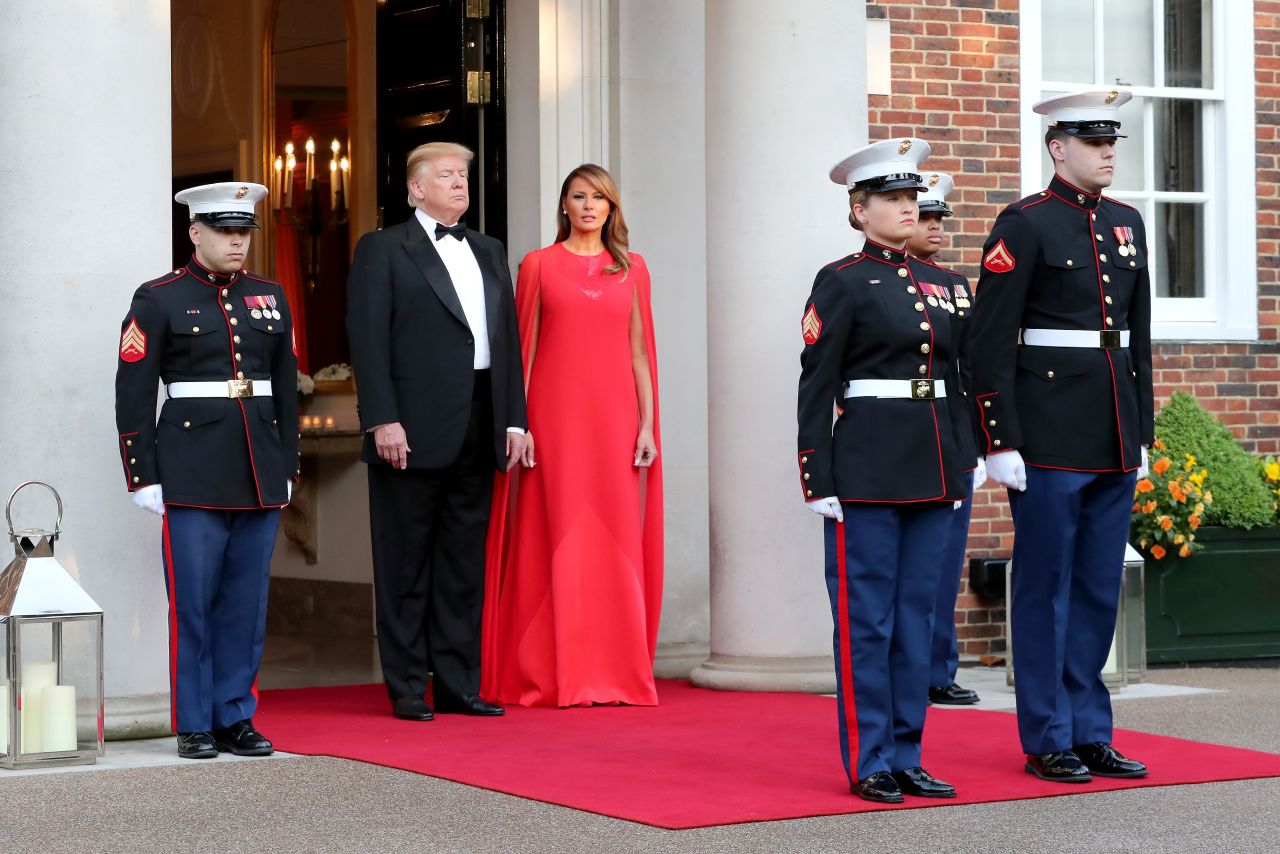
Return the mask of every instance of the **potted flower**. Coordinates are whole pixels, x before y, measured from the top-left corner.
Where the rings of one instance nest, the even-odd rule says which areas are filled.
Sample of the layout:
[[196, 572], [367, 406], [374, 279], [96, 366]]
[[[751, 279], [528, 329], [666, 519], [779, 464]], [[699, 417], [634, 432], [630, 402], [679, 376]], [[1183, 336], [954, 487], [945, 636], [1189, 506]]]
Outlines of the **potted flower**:
[[350, 365], [346, 363], [335, 363], [322, 368], [313, 375], [315, 392], [324, 394], [343, 393], [355, 393], [355, 381], [353, 371]]
[[[1130, 538], [1146, 556], [1146, 609], [1148, 660], [1155, 663], [1259, 657], [1280, 655], [1280, 528], [1277, 524], [1277, 491], [1280, 487], [1280, 464], [1270, 468], [1251, 457], [1224, 426], [1187, 394], [1178, 391], [1156, 417], [1157, 444], [1151, 450], [1148, 476], [1137, 482]], [[1275, 486], [1268, 489], [1267, 474], [1276, 474]]]

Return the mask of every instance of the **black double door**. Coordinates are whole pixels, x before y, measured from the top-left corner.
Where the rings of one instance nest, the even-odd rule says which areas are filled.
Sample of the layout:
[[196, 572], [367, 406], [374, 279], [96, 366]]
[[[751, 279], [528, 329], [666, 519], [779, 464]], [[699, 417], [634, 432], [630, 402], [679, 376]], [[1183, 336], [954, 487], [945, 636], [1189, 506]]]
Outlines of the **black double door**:
[[464, 144], [477, 154], [471, 173], [471, 206], [465, 219], [469, 225], [506, 242], [507, 220], [505, 172], [505, 0], [386, 0], [377, 6], [377, 89], [378, 199], [380, 224], [392, 224], [408, 217], [405, 164], [408, 151], [425, 142], [446, 141]]

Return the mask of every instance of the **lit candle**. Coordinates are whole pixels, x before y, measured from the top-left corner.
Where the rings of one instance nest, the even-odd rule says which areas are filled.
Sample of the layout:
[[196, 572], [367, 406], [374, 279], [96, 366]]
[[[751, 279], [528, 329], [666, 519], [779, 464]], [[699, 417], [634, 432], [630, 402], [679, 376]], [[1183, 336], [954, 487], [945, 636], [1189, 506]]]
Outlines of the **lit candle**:
[[9, 716], [9, 686], [7, 682], [5, 683], [0, 683], [0, 754], [7, 754], [9, 750], [9, 737], [10, 733]]
[[274, 163], [274, 168], [275, 174], [274, 178], [275, 200], [275, 207], [278, 211], [282, 205], [284, 190], [284, 162], [282, 157], [276, 156]]
[[336, 423], [336, 419], [332, 416], [327, 416], [324, 421], [324, 425], [325, 429], [330, 430], [334, 430]]
[[338, 165], [336, 160], [331, 159], [329, 164], [330, 178], [330, 194], [331, 208], [336, 210], [337, 206], [338, 178]]
[[78, 748], [76, 726], [75, 690], [73, 686], [54, 685], [45, 687], [42, 691], [42, 719], [43, 751], [73, 751]]
[[343, 194], [342, 200], [344, 207], [349, 205], [349, 174], [350, 164], [347, 157], [342, 157], [339, 164], [341, 185], [340, 188]]
[[313, 138], [308, 137], [305, 146], [306, 153], [305, 172], [305, 187], [309, 190], [315, 178], [314, 163], [315, 165], [315, 154], [316, 146]]
[[21, 750], [25, 753], [41, 751], [43, 743], [43, 726], [42, 695], [43, 689], [57, 685], [57, 664], [52, 661], [32, 661], [24, 663], [22, 670], [21, 705], [22, 709], [21, 726]]
[[285, 204], [286, 208], [292, 209], [292, 194], [296, 164], [296, 159], [291, 153], [287, 160], [286, 167], [287, 173], [286, 177]]

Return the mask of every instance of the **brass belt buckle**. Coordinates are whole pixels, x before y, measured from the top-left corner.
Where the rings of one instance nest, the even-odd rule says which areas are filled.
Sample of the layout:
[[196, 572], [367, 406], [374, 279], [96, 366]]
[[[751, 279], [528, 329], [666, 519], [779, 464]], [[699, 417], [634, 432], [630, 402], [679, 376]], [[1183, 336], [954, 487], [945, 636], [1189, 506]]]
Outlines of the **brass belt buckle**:
[[1104, 330], [1100, 331], [1100, 339], [1099, 346], [1103, 349], [1112, 350], [1121, 348], [1121, 333], [1117, 330]]
[[253, 396], [253, 391], [252, 380], [244, 379], [227, 380], [228, 392], [229, 399], [249, 398]]
[[935, 398], [935, 388], [933, 379], [921, 379], [911, 381], [911, 398], [917, 400], [930, 400]]

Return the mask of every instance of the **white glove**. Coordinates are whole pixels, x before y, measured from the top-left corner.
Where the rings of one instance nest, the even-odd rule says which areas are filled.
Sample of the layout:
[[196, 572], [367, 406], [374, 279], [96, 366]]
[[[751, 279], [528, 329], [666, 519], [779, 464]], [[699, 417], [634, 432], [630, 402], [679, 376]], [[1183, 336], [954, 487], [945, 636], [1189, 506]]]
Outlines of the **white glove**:
[[1148, 447], [1145, 445], [1141, 445], [1141, 462], [1136, 474], [1138, 479], [1146, 478], [1149, 472], [1148, 463]]
[[824, 517], [833, 519], [839, 522], [843, 522], [843, 511], [838, 497], [830, 497], [806, 501], [806, 507], [812, 511]]
[[286, 505], [291, 501], [292, 491], [292, 481], [287, 481], [287, 490]]
[[138, 489], [132, 493], [132, 499], [137, 506], [152, 513], [163, 516], [165, 511], [162, 488], [158, 483]]
[[1026, 471], [1023, 459], [1017, 449], [986, 456], [986, 473], [991, 480], [1007, 488], [1022, 491], [1026, 491]]
[[976, 466], [973, 473], [973, 489], [975, 493], [987, 480], [988, 476], [986, 462], [983, 457], [977, 457]]

